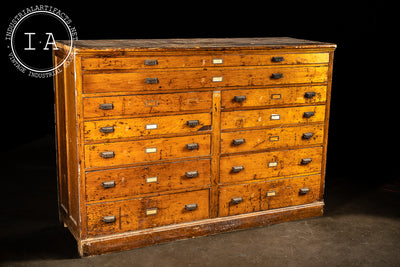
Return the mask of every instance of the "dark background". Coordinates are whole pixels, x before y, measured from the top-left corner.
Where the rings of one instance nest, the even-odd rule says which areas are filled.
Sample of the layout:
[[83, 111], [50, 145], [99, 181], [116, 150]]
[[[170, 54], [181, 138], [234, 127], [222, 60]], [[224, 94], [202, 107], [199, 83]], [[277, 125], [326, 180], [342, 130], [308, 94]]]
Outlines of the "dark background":
[[[346, 203], [358, 192], [378, 188], [397, 177], [397, 166], [399, 146], [397, 131], [398, 111], [397, 57], [398, 35], [397, 6], [391, 7], [384, 1], [238, 1], [187, 1], [181, 2], [159, 1], [88, 1], [87, 5], [82, 1], [40, 1], [14, 1], [2, 4], [0, 19], [4, 36], [11, 19], [23, 9], [36, 4], [47, 4], [58, 8], [69, 16], [77, 30], [79, 39], [187, 38], [208, 37], [265, 37], [282, 36], [336, 43], [338, 47], [335, 53], [334, 64], [326, 184], [327, 214], [340, 204]], [[1, 53], [2, 79], [1, 104], [2, 117], [0, 126], [3, 136], [1, 146], [1, 188], [0, 200], [3, 205], [0, 209], [0, 259], [15, 260], [52, 257], [61, 258], [76, 257], [76, 244], [71, 235], [57, 223], [57, 191], [54, 137], [54, 109], [53, 78], [31, 78], [17, 70], [8, 59], [7, 42], [3, 40], [3, 48]], [[376, 210], [394, 205], [387, 205], [390, 201], [379, 202], [372, 198]]]

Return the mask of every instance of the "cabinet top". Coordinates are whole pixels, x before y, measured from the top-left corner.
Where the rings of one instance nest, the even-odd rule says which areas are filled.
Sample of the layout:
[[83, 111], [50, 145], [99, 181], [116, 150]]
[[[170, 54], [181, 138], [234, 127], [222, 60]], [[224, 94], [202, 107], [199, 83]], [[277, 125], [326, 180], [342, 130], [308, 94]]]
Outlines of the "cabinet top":
[[[214, 50], [218, 51], [248, 49], [254, 50], [277, 49], [283, 49], [287, 48], [294, 49], [306, 49], [325, 48], [332, 49], [336, 48], [336, 44], [284, 37], [264, 37], [262, 38], [199, 38], [177, 39], [136, 39], [114, 40], [77, 40], [73, 42], [74, 52], [78, 53], [97, 52], [148, 51], [163, 51], [186, 50]], [[70, 40], [57, 41], [57, 46], [67, 50], [70, 48]]]

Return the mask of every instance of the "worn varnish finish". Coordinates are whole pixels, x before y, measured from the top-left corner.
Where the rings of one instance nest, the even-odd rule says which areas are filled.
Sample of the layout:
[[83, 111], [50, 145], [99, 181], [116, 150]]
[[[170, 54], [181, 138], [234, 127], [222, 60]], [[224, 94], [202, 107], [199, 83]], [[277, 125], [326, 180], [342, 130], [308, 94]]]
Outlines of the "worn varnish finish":
[[334, 44], [282, 37], [278, 38], [188, 39], [114, 40], [79, 40], [70, 48], [62, 40], [56, 44], [60, 49], [53, 54], [55, 64], [72, 48], [72, 62], [55, 78], [55, 90], [60, 219], [78, 241], [79, 253], [84, 256], [123, 250], [186, 238], [206, 235], [322, 215], [331, 84]]

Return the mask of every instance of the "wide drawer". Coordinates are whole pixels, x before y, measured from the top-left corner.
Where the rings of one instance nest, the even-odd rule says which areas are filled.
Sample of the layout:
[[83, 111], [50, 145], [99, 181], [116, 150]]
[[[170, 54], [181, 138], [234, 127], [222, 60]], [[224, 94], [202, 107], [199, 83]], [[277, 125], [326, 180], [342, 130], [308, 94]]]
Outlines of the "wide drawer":
[[167, 225], [193, 221], [209, 218], [209, 189], [196, 191], [142, 198], [116, 202], [111, 202], [104, 204], [95, 204], [87, 206], [87, 212], [88, 236], [92, 236], [105, 235], [150, 228]]
[[212, 92], [189, 92], [187, 93], [159, 94], [134, 95], [103, 97], [95, 97], [83, 98], [84, 118], [110, 117], [113, 116], [124, 116], [146, 114], [153, 114], [171, 112], [196, 111], [204, 110], [205, 111], [210, 111], [212, 104]]
[[264, 210], [280, 208], [310, 203], [318, 200], [320, 191], [320, 175], [310, 175], [312, 176], [307, 176], [284, 179], [273, 181], [220, 187], [219, 192], [219, 217], [227, 216]]
[[239, 111], [221, 112], [221, 130], [245, 128], [272, 126], [287, 124], [292, 124], [316, 122], [323, 122], [325, 118], [325, 105], [319, 105], [315, 106], [293, 107], [281, 108], [277, 108], [254, 110]]
[[221, 153], [231, 153], [249, 151], [254, 151], [273, 148], [281, 148], [297, 146], [323, 144], [324, 127], [323, 123], [316, 125], [311, 125], [295, 126], [275, 128], [229, 132], [225, 132], [221, 133]]
[[210, 186], [210, 159], [200, 160], [180, 162], [135, 167], [86, 172], [86, 197], [87, 201], [97, 201], [132, 196], [149, 193], [189, 188]]
[[263, 179], [273, 179], [277, 177], [290, 176], [300, 174], [312, 173], [321, 171], [322, 155], [323, 147], [314, 147], [310, 148], [306, 148], [289, 150], [268, 152], [240, 155], [236, 155], [221, 157], [220, 162], [220, 183], [226, 183], [250, 180]]
[[85, 168], [122, 165], [143, 162], [159, 161], [168, 159], [189, 158], [193, 157], [206, 156], [210, 155], [210, 134], [201, 135], [178, 137], [144, 140], [120, 142], [95, 144], [91, 145], [85, 145]]
[[207, 131], [211, 130], [211, 113], [199, 113], [197, 114], [174, 115], [168, 116], [156, 116], [140, 118], [108, 120], [88, 121], [84, 122], [84, 136], [86, 141], [102, 140], [111, 139], [148, 136], [157, 135], [184, 133]]
[[203, 67], [238, 66], [251, 66], [274, 65], [301, 64], [315, 64], [320, 63], [325, 64], [329, 62], [329, 53], [289, 53], [285, 54], [281, 53], [273, 54], [235, 54], [231, 55], [227, 54], [201, 55], [162, 56], [157, 54], [131, 57], [112, 57], [100, 58], [96, 57], [90, 58], [82, 58], [82, 68], [85, 70], [104, 70], [127, 69], [137, 69], [180, 68]]
[[276, 67], [277, 66], [254, 68], [233, 68], [229, 69], [225, 68], [217, 69], [193, 69], [148, 71], [132, 72], [100, 73], [87, 73], [83, 75], [83, 89], [84, 93], [118, 92], [145, 91], [174, 90], [197, 88], [207, 88], [237, 86], [255, 86], [285, 84], [308, 83], [323, 83], [327, 82], [327, 73], [328, 67], [324, 65], [318, 65], [314, 66]]
[[272, 88], [260, 89], [251, 89], [229, 90], [222, 91], [221, 96], [221, 104], [222, 108], [226, 108], [259, 107], [263, 107], [277, 105], [302, 104], [313, 104], [324, 103], [326, 100], [326, 86], [303, 86], [299, 87]]

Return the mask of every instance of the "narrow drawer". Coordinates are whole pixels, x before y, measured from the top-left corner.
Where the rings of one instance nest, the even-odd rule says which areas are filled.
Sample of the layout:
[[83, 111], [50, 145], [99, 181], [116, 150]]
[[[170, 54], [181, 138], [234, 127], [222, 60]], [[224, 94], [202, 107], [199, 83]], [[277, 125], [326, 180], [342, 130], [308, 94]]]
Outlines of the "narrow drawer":
[[189, 158], [193, 157], [206, 156], [210, 155], [210, 135], [206, 134], [207, 135], [201, 135], [178, 137], [144, 140], [121, 142], [96, 144], [90, 145], [85, 145], [85, 168], [122, 165], [143, 162], [159, 161], [169, 159]]
[[199, 220], [209, 218], [209, 189], [203, 190], [158, 196], [154, 197], [148, 197], [116, 202], [111, 202], [104, 204], [95, 204], [87, 206], [88, 232], [88, 236], [92, 237], [95, 236], [112, 234], [157, 227], [167, 225]]
[[108, 120], [88, 121], [84, 122], [84, 136], [86, 141], [102, 140], [111, 139], [148, 136], [181, 133], [186, 133], [206, 131], [211, 131], [211, 113], [200, 113], [198, 114], [175, 115], [167, 116], [157, 116], [141, 118]]
[[243, 131], [227, 132], [221, 133], [221, 154], [249, 151], [254, 151], [273, 148], [281, 148], [308, 145], [317, 145], [323, 143], [324, 127], [323, 123], [318, 125], [295, 126], [275, 128]]
[[259, 179], [273, 179], [277, 177], [280, 177], [317, 172], [321, 172], [322, 154], [322, 147], [312, 147], [292, 150], [278, 151], [232, 156], [221, 157], [220, 162], [220, 183], [226, 183]]
[[206, 159], [204, 160], [198, 160], [146, 166], [87, 172], [86, 175], [86, 197], [87, 201], [95, 201], [132, 196], [149, 193], [189, 188], [210, 186], [210, 160]]
[[125, 96], [101, 97], [97, 97], [83, 98], [84, 118], [96, 118], [116, 116], [124, 116], [146, 114], [153, 114], [171, 112], [194, 111], [201, 111], [199, 110], [210, 111], [212, 104], [212, 92], [189, 92], [187, 93], [161, 94], [131, 95]]
[[226, 54], [204, 55], [196, 55], [170, 56], [154, 55], [131, 57], [83, 58], [82, 61], [82, 68], [85, 70], [104, 70], [127, 69], [152, 69], [179, 68], [233, 66], [251, 66], [274, 65], [301, 64], [325, 64], [329, 62], [329, 53], [291, 53], [287, 54], [236, 54], [232, 55]]
[[223, 90], [221, 96], [222, 108], [226, 108], [259, 107], [264, 107], [276, 105], [303, 104], [317, 104], [326, 102], [326, 86], [303, 86], [301, 87], [269, 88], [263, 89], [257, 89]]
[[324, 65], [306, 66], [295, 66], [291, 67], [277, 66], [258, 68], [234, 68], [228, 69], [224, 68], [216, 69], [190, 69], [155, 71], [157, 70], [134, 72], [100, 73], [87, 73], [83, 75], [83, 93], [119, 92], [148, 91], [173, 90], [200, 88], [207, 88], [237, 86], [252, 86], [307, 83], [323, 83], [327, 82], [327, 73], [328, 67]]
[[278, 108], [254, 110], [222, 112], [221, 115], [221, 130], [244, 128], [261, 127], [289, 124], [307, 123], [314, 122], [323, 122], [325, 118], [325, 105], [318, 105], [316, 106], [293, 107], [283, 108]]
[[311, 203], [318, 200], [320, 190], [320, 175], [310, 175], [312, 176], [307, 176], [284, 179], [274, 181], [249, 184], [226, 186], [219, 187], [219, 217], [227, 216], [264, 210], [280, 208], [297, 205]]

